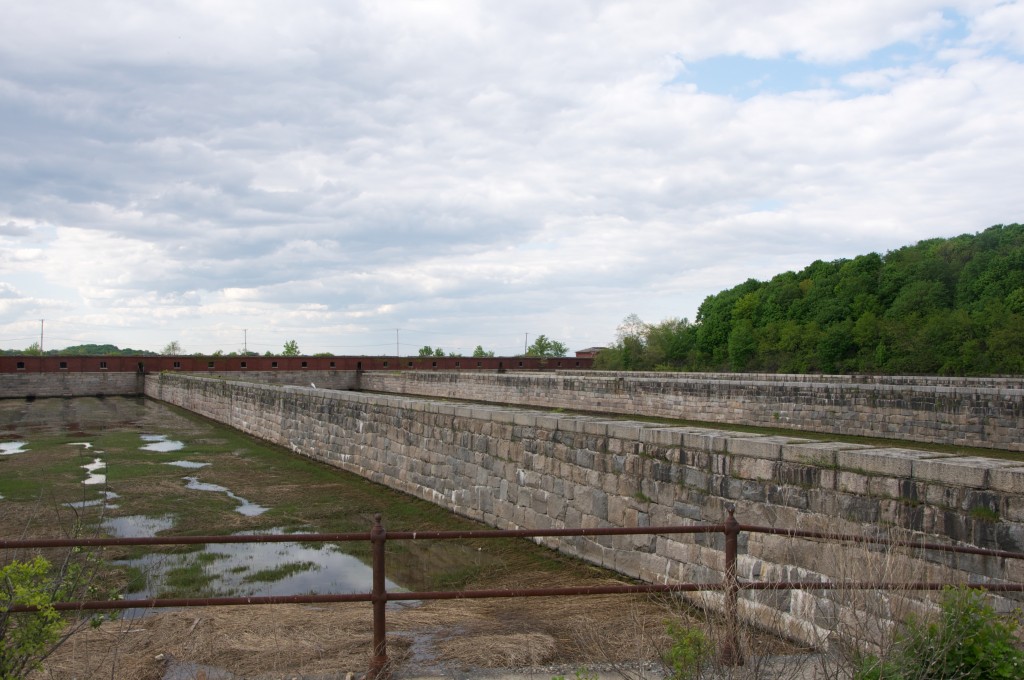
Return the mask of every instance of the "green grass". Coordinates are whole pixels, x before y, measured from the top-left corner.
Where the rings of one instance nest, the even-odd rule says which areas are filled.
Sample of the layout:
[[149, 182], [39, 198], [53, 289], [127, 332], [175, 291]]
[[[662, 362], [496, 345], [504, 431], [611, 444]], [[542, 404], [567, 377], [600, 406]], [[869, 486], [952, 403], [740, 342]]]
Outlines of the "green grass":
[[274, 582], [282, 580], [292, 575], [306, 571], [312, 571], [320, 568], [316, 563], [307, 561], [283, 564], [271, 569], [265, 569], [257, 571], [247, 576], [242, 581], [246, 583], [265, 582]]
[[216, 577], [208, 572], [203, 565], [191, 564], [186, 566], [174, 568], [168, 571], [164, 578], [164, 584], [158, 596], [162, 598], [196, 597], [203, 596], [212, 592], [210, 587]]

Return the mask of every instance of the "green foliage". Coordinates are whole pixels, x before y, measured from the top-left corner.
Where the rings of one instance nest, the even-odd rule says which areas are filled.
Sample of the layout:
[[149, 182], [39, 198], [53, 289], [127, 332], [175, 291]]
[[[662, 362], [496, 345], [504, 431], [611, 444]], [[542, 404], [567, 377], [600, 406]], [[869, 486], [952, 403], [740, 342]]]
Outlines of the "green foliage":
[[423, 357], [444, 357], [445, 353], [442, 347], [433, 348], [428, 345], [426, 345], [418, 350], [418, 356]]
[[662, 660], [667, 668], [669, 680], [688, 680], [699, 676], [702, 665], [712, 656], [713, 648], [702, 630], [683, 626], [674, 621], [667, 621], [665, 629], [672, 641], [670, 646], [662, 655]]
[[924, 241], [881, 255], [875, 253], [829, 262], [817, 261], [798, 272], [784, 272], [765, 282], [750, 280], [704, 299], [693, 324], [671, 318], [659, 324], [646, 324], [632, 314], [619, 326], [616, 344], [597, 356], [594, 367], [607, 370], [717, 370], [794, 372], [969, 375], [1024, 374], [1024, 224], [997, 225], [977, 234]]
[[296, 341], [294, 339], [285, 342], [283, 348], [282, 352], [282, 356], [299, 356], [300, 352]]
[[39, 343], [35, 342], [24, 350], [0, 350], [0, 355], [55, 356], [157, 356], [158, 353], [146, 350], [140, 350], [129, 348], [122, 349], [113, 344], [85, 344], [70, 346], [60, 349], [40, 351]]
[[162, 349], [161, 354], [168, 356], [178, 356], [183, 354], [183, 350], [179, 342], [175, 340], [170, 342]]
[[541, 334], [535, 339], [534, 343], [530, 345], [526, 352], [525, 356], [534, 357], [564, 357], [568, 351], [568, 347], [559, 341], [552, 340]]
[[[40, 555], [29, 561], [13, 561], [0, 568], [0, 679], [25, 677], [31, 671], [39, 667], [42, 661], [59, 642], [65, 622], [52, 605], [66, 596], [66, 581], [62, 583], [55, 579], [50, 563]], [[15, 605], [33, 606], [39, 609], [33, 613], [10, 613], [9, 609]]]
[[493, 351], [488, 351], [483, 349], [481, 345], [477, 345], [475, 349], [473, 350], [472, 357], [477, 358], [483, 358], [494, 357], [495, 355]]
[[999, 512], [991, 508], [984, 506], [976, 506], [970, 509], [969, 514], [970, 517], [976, 520], [986, 522], [998, 522], [1000, 517]]
[[1024, 677], [1024, 654], [1015, 635], [1017, 624], [1011, 619], [999, 616], [985, 600], [983, 591], [964, 588], [949, 588], [944, 592], [940, 617], [935, 622], [908, 621], [896, 640], [894, 649], [883, 659], [873, 656], [862, 657], [854, 676], [855, 680], [961, 680], [1014, 679]]

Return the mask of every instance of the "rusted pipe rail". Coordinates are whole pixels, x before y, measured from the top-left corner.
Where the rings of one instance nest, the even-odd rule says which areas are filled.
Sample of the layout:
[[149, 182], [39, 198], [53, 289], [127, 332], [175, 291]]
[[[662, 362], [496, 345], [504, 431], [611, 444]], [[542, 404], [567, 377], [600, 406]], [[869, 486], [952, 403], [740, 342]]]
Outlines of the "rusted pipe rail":
[[[386, 644], [386, 603], [393, 601], [668, 593], [718, 591], [724, 594], [728, 632], [720, 650], [721, 661], [735, 665], [743, 663], [738, 641], [738, 595], [741, 590], [861, 590], [866, 589], [936, 591], [955, 584], [930, 582], [902, 582], [742, 581], [737, 576], [738, 537], [741, 532], [771, 534], [785, 537], [907, 547], [916, 549], [988, 556], [1003, 559], [1024, 559], [1024, 553], [868, 536], [844, 535], [741, 524], [736, 521], [733, 507], [729, 507], [727, 522], [715, 525], [620, 528], [386, 532], [378, 513], [370, 532], [114, 538], [84, 538], [0, 540], [1, 549], [146, 545], [176, 545], [291, 542], [338, 542], [369, 541], [372, 547], [373, 579], [371, 592], [352, 594], [115, 600], [98, 600], [53, 603], [56, 610], [69, 611], [179, 607], [360, 602], [372, 602], [374, 611], [374, 631], [373, 654], [367, 678], [381, 680], [388, 678]], [[720, 583], [695, 583], [583, 586], [571, 587], [387, 593], [385, 586], [385, 545], [388, 540], [423, 540], [608, 536], [665, 534], [701, 534], [720, 533], [725, 535], [725, 575]], [[1024, 583], [970, 584], [994, 592], [1024, 592]], [[36, 607], [17, 605], [6, 608], [13, 613], [36, 611]]]

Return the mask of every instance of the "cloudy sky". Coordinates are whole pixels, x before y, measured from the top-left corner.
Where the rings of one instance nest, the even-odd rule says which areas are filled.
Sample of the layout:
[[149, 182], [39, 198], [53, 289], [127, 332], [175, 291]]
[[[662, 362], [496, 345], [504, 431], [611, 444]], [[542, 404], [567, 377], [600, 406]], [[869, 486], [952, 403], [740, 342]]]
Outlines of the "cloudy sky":
[[650, 322], [694, 315], [704, 297], [745, 281], [808, 265], [1024, 220], [1024, 4], [991, 0], [734, 1], [463, 1], [0, 0], [0, 348], [26, 348], [43, 330], [46, 350], [90, 341], [158, 351], [173, 339], [189, 352], [278, 350], [293, 338], [303, 353], [382, 354], [413, 354], [424, 344], [469, 354], [475, 346], [513, 355], [541, 332], [576, 349], [611, 342], [617, 325], [631, 312]]

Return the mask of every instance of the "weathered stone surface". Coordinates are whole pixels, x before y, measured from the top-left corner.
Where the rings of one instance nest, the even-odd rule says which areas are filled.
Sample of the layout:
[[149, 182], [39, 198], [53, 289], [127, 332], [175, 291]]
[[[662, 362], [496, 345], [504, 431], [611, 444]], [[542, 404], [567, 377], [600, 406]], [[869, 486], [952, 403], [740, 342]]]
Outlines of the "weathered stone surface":
[[[881, 525], [909, 530], [930, 541], [952, 540], [1015, 551], [1024, 541], [1024, 466], [1018, 463], [955, 459], [941, 454], [735, 433], [720, 429], [678, 428], [506, 408], [469, 406], [378, 394], [317, 390], [169, 375], [146, 378], [147, 394], [191, 410], [277, 444], [503, 528], [665, 526], [723, 522], [728, 504], [735, 503], [737, 519], [746, 524], [862, 535]], [[541, 543], [647, 580], [721, 581], [724, 535], [715, 532], [695, 535], [542, 539]], [[840, 560], [840, 543], [742, 533], [739, 542], [744, 568], [783, 578], [817, 579], [844, 578], [846, 568], [866, 564], [871, 552]], [[746, 600], [743, 610], [754, 621], [774, 621], [777, 630], [818, 630], [835, 616], [825, 597], [776, 593]], [[999, 577], [990, 558], [956, 558], [933, 550], [913, 560], [922, 577], [955, 580]], [[714, 594], [699, 597], [714, 602]]]
[[914, 463], [918, 461], [948, 457], [950, 454], [945, 454], [898, 448], [874, 448], [870, 449], [842, 450], [836, 453], [838, 467], [859, 472], [881, 474], [899, 477], [912, 477]]

